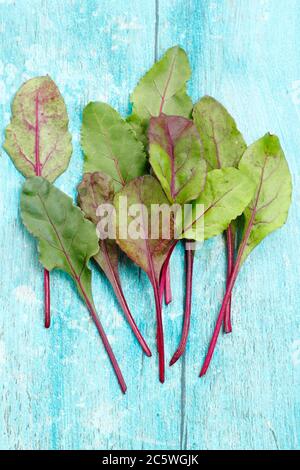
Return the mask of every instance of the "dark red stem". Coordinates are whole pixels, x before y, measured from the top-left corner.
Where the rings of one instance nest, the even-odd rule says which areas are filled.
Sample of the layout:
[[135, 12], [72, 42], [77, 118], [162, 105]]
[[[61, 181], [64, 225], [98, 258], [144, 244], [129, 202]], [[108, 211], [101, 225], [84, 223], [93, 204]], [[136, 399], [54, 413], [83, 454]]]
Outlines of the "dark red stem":
[[[200, 377], [204, 376], [206, 373], [210, 364], [216, 345], [225, 314], [227, 305], [230, 299], [233, 287], [234, 287], [241, 265], [243, 255], [250, 236], [255, 218], [256, 212], [254, 208], [240, 247], [238, 253], [237, 259], [229, 281], [219, 314], [213, 335], [209, 347], [207, 355], [200, 373]], [[256, 208], [261, 188], [261, 185], [260, 185], [255, 205], [253, 206]]]
[[77, 281], [89, 311], [92, 317], [100, 336], [104, 346], [112, 365], [114, 370], [121, 389], [124, 394], [126, 393], [127, 387], [121, 371], [107, 337], [98, 316], [83, 287], [79, 278], [76, 275], [76, 281]]
[[[226, 288], [228, 287], [229, 281], [233, 270], [234, 264], [234, 235], [231, 224], [229, 226], [226, 233], [227, 243], [227, 281]], [[231, 295], [226, 308], [224, 323], [224, 329], [227, 334], [232, 333], [231, 314], [231, 303], [232, 297]]]
[[169, 305], [172, 301], [171, 280], [170, 282], [170, 267], [169, 264], [166, 272], [165, 287], [164, 291], [165, 301], [166, 305]]
[[[177, 349], [170, 362], [170, 366], [174, 365], [179, 359], [183, 354], [186, 348], [190, 325], [191, 311], [192, 287], [193, 268], [194, 258], [194, 250], [190, 249], [186, 249], [185, 255], [186, 261], [186, 283], [185, 302], [185, 306], [184, 319], [182, 333], [180, 343]], [[187, 240], [186, 244], [190, 243]]]
[[165, 363], [164, 340], [164, 336], [162, 316], [162, 304], [159, 291], [158, 283], [154, 280], [153, 286], [155, 301], [156, 310], [157, 326], [157, 348], [159, 359], [159, 379], [162, 384], [165, 380]]
[[122, 309], [125, 316], [132, 330], [143, 350], [148, 357], [151, 357], [152, 355], [151, 351], [139, 330], [131, 313], [125, 298], [119, 279], [116, 275], [112, 266], [110, 258], [108, 252], [105, 240], [101, 240], [101, 247], [109, 269], [105, 272], [112, 286], [116, 296]]
[[165, 288], [167, 272], [168, 269], [171, 256], [178, 242], [178, 240], [175, 240], [169, 250], [168, 254], [162, 268], [160, 277], [159, 288], [159, 294], [160, 302], [162, 305], [163, 296]]
[[49, 329], [51, 321], [50, 312], [50, 277], [49, 272], [45, 268], [44, 273], [44, 299], [45, 319], [45, 328]]
[[153, 356], [152, 355], [151, 351], [142, 335], [137, 326], [133, 317], [132, 316], [125, 298], [121, 287], [118, 282], [113, 282], [112, 285], [116, 296], [122, 309], [127, 320], [134, 334], [146, 355], [149, 357]]

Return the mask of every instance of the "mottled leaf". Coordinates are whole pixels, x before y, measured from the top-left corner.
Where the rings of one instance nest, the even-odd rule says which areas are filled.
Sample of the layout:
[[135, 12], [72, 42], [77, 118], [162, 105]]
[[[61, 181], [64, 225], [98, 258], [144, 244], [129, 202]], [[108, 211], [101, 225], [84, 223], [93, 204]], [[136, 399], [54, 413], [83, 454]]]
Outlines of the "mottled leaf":
[[142, 143], [137, 140], [135, 134], [131, 128], [112, 107], [104, 103], [96, 102], [91, 102], [85, 108], [83, 112], [82, 137], [81, 141], [85, 159], [84, 168], [84, 172], [93, 172], [102, 171], [110, 176], [114, 182], [114, 187], [116, 191], [120, 189], [130, 180], [145, 173], [146, 169], [146, 157], [144, 152]]
[[[126, 197], [128, 209], [134, 204], [143, 205], [146, 210], [138, 210], [137, 214], [140, 220], [140, 224], [138, 224], [138, 229], [141, 234], [149, 232], [151, 235], [151, 206], [164, 204], [169, 206], [168, 201], [158, 181], [150, 175], [137, 178], [126, 185], [115, 197], [117, 236], [117, 242], [123, 251], [139, 266], [147, 273], [151, 281], [159, 281], [160, 271], [172, 243], [173, 235], [173, 219], [168, 215], [163, 215], [159, 227], [157, 239], [148, 238], [144, 239], [141, 238], [135, 239], [131, 237], [130, 224], [135, 220], [135, 215], [128, 214], [127, 221], [119, 216], [121, 208], [120, 198]], [[162, 228], [170, 227], [170, 239], [162, 239]], [[126, 239], [120, 236], [120, 232], [125, 233], [125, 229], [128, 235]]]
[[[220, 170], [214, 170], [209, 172], [204, 190], [193, 204], [195, 213], [191, 227], [186, 229], [183, 238], [194, 239], [201, 241], [205, 240], [220, 234], [227, 228], [231, 221], [240, 216], [253, 197], [255, 187], [251, 177], [245, 174], [241, 171], [233, 168], [227, 168]], [[199, 210], [195, 211], [198, 204]], [[204, 234], [202, 231], [203, 226]], [[195, 232], [198, 231], [199, 235]]]
[[243, 252], [242, 263], [251, 252], [265, 237], [285, 224], [291, 202], [292, 188], [291, 176], [287, 162], [278, 137], [273, 135], [268, 134], [249, 147], [241, 159], [239, 167], [242, 172], [254, 180], [255, 184], [255, 194], [249, 205], [244, 212], [245, 218], [245, 226], [243, 239], [248, 236], [247, 243]]
[[191, 120], [178, 116], [167, 116], [162, 113], [159, 117], [151, 118], [148, 132], [149, 144], [150, 163], [168, 198], [171, 203], [175, 203], [183, 204], [197, 198], [204, 187], [207, 171], [207, 165], [203, 157], [203, 150], [201, 141], [196, 128]]
[[238, 129], [234, 120], [225, 107], [212, 97], [206, 96], [195, 105], [193, 112], [193, 118], [198, 131], [204, 146], [204, 156], [209, 166], [209, 170], [215, 169], [219, 169], [227, 167], [236, 167], [247, 147], [242, 135]]
[[23, 84], [15, 96], [12, 106], [12, 119], [6, 130], [6, 136], [4, 148], [10, 156], [16, 167], [26, 178], [36, 175], [41, 176], [52, 182], [67, 168], [72, 151], [71, 137], [68, 131], [68, 118], [65, 103], [56, 85], [50, 77], [46, 76], [32, 79]]

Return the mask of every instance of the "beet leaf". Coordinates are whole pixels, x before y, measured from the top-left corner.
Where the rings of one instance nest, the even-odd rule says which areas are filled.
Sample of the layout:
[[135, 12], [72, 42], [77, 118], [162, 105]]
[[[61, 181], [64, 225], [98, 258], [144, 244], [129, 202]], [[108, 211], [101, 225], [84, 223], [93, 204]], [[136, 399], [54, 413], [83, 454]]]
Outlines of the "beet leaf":
[[119, 190], [128, 182], [132, 179], [146, 173], [146, 158], [142, 143], [136, 138], [134, 133], [131, 128], [113, 108], [107, 104], [98, 102], [91, 102], [85, 108], [83, 112], [82, 134], [81, 143], [85, 158], [84, 167], [84, 173], [101, 171], [109, 175], [113, 179], [115, 192]]
[[[147, 239], [148, 230], [151, 226], [151, 206], [155, 204], [162, 205], [168, 205], [168, 201], [159, 183], [154, 177], [147, 175], [135, 179], [128, 183], [115, 197], [117, 236], [117, 242], [122, 250], [140, 267], [145, 271], [149, 278], [153, 288], [156, 308], [157, 328], [157, 346], [159, 358], [159, 379], [163, 383], [165, 378], [164, 339], [161, 300], [159, 290], [159, 283], [162, 267], [170, 251], [170, 247], [174, 244], [173, 237], [173, 218], [169, 215], [163, 213], [161, 223], [158, 229], [157, 239], [149, 236]], [[139, 237], [133, 236], [130, 229], [132, 223], [136, 223], [135, 218], [128, 213], [127, 221], [120, 217], [122, 200], [123, 196], [127, 198], [127, 203], [128, 207], [137, 204], [141, 205], [139, 212]], [[170, 226], [170, 239], [163, 238], [162, 233], [162, 227]]]
[[[225, 108], [216, 100], [209, 96], [204, 96], [195, 106], [193, 112], [193, 118], [198, 131], [204, 146], [204, 150], [205, 158], [209, 166], [209, 170], [230, 167], [237, 167], [241, 158], [247, 147], [242, 135], [238, 129], [234, 120]], [[227, 282], [228, 284], [234, 263], [235, 248], [235, 231], [233, 226], [229, 225], [226, 233], [227, 251]], [[226, 333], [230, 333], [232, 329], [231, 326], [231, 299], [228, 304], [224, 321], [224, 328]]]
[[211, 342], [201, 371], [200, 376], [204, 376], [208, 369], [217, 341], [225, 314], [227, 305], [230, 300], [231, 293], [242, 265], [252, 251], [265, 237], [283, 226], [286, 222], [291, 201], [292, 187], [291, 177], [287, 162], [278, 138], [273, 135], [267, 134], [248, 148], [240, 161], [239, 168], [242, 172], [254, 181], [255, 185], [255, 192], [253, 197], [244, 212], [245, 221], [245, 225], [235, 264], [226, 291]]
[[[94, 259], [98, 265], [104, 272], [111, 284], [117, 298], [126, 318], [142, 348], [147, 356], [151, 357], [151, 352], [139, 330], [132, 316], [123, 293], [118, 269], [119, 255], [119, 248], [114, 239], [103, 238], [104, 236], [99, 239], [99, 250]], [[102, 204], [110, 203], [113, 204], [114, 192], [114, 187], [112, 178], [105, 174], [100, 172], [93, 173], [84, 173], [82, 181], [78, 187], [78, 203], [87, 218], [96, 225], [100, 221], [96, 213], [98, 207]]]
[[126, 391], [126, 385], [113, 352], [111, 348], [96, 311], [92, 297], [91, 274], [88, 264], [90, 258], [98, 253], [99, 247], [95, 226], [85, 218], [81, 210], [73, 204], [71, 198], [56, 188], [46, 180], [41, 177], [32, 177], [25, 182], [21, 196], [21, 214], [23, 222], [30, 233], [38, 239], [38, 246], [40, 261], [46, 270], [50, 271], [56, 268], [64, 271], [72, 277], [80, 295], [84, 301], [93, 319], [113, 367], [123, 393]]
[[[21, 86], [14, 99], [12, 106], [12, 119], [6, 130], [6, 136], [4, 147], [17, 169], [26, 177], [30, 177], [34, 175], [41, 176], [52, 182], [66, 170], [72, 153], [71, 135], [68, 131], [68, 116], [64, 101], [56, 85], [49, 76], [32, 78]], [[49, 272], [45, 269], [44, 277], [45, 321], [45, 327], [50, 328], [50, 287]]]
[[206, 179], [207, 169], [207, 165], [203, 157], [203, 147], [197, 130], [192, 121], [183, 117], [177, 116], [167, 116], [162, 113], [159, 117], [151, 118], [148, 132], [150, 161], [152, 167], [163, 188], [171, 204], [172, 203], [184, 204], [197, 198], [204, 187]]
[[186, 84], [191, 75], [191, 71], [187, 55], [178, 45], [167, 50], [160, 60], [154, 64], [150, 70], [142, 77], [131, 96], [131, 101], [133, 105], [132, 114], [128, 119], [136, 133], [137, 137], [143, 140], [143, 136], [148, 128], [149, 118], [159, 116], [162, 112], [169, 115], [177, 115], [189, 117], [192, 110], [192, 102], [186, 91]]

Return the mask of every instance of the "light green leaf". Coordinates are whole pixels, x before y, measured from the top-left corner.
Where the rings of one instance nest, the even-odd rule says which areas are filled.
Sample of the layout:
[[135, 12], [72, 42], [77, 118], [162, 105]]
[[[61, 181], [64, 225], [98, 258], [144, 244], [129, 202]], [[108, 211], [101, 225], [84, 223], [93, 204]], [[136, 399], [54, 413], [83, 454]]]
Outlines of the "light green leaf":
[[218, 101], [211, 97], [205, 95], [195, 106], [193, 112], [193, 118], [198, 131], [204, 146], [204, 155], [209, 166], [209, 170], [215, 169], [219, 169], [227, 167], [237, 167], [240, 160], [247, 147], [242, 135], [238, 129], [234, 120], [228, 112]]
[[191, 227], [186, 229], [183, 238], [201, 241], [205, 240], [220, 234], [227, 228], [230, 223], [243, 213], [245, 208], [253, 197], [255, 186], [250, 176], [246, 175], [241, 171], [233, 168], [226, 168], [219, 170], [213, 170], [208, 173], [207, 180], [204, 190], [193, 204], [194, 214]]
[[145, 173], [146, 169], [146, 157], [144, 152], [142, 143], [138, 141], [134, 133], [131, 128], [112, 107], [104, 103], [94, 102], [90, 102], [85, 108], [83, 112], [82, 137], [81, 140], [83, 151], [85, 156], [84, 173], [103, 171], [113, 179], [114, 183], [114, 187], [117, 192], [120, 189], [130, 180]]
[[244, 212], [245, 220], [244, 238], [249, 232], [249, 237], [245, 248], [243, 252], [242, 263], [251, 252], [265, 237], [285, 224], [291, 202], [292, 188], [291, 176], [287, 162], [278, 137], [273, 135], [268, 134], [249, 147], [241, 159], [239, 167], [242, 172], [252, 178], [255, 183], [255, 193], [249, 205]]
[[57, 268], [63, 270], [71, 276], [75, 282], [82, 298], [86, 303], [86, 296], [92, 304], [91, 279], [91, 272], [88, 266], [89, 259], [97, 253], [99, 249], [95, 226], [89, 221], [84, 218], [84, 214], [78, 207], [74, 206], [71, 198], [41, 177], [32, 177], [25, 181], [21, 196], [21, 214], [23, 222], [30, 233], [38, 239], [38, 246], [41, 264], [49, 271]]
[[[143, 134], [148, 125], [149, 120], [151, 116], [158, 116], [162, 113], [169, 115], [178, 115], [186, 117], [190, 117], [192, 109], [192, 102], [189, 96], [187, 95], [186, 84], [191, 75], [191, 71], [188, 59], [184, 50], [177, 45], [167, 50], [161, 59], [142, 77], [131, 96], [131, 100], [133, 107], [132, 111], [134, 126], [138, 135]], [[136, 130], [140, 124], [140, 131]]]
[[42, 176], [52, 182], [66, 170], [72, 153], [71, 135], [68, 131], [68, 118], [65, 103], [56, 85], [49, 76], [31, 79], [21, 86], [14, 99], [12, 106], [12, 119], [6, 130], [6, 136], [4, 148], [11, 158], [17, 169], [27, 178], [35, 175]]
[[196, 199], [204, 187], [207, 173], [207, 165], [203, 157], [203, 147], [198, 132], [192, 121], [180, 116], [167, 116], [162, 114], [158, 117], [151, 118], [148, 132], [149, 144], [150, 163], [166, 194], [170, 202], [182, 204]]

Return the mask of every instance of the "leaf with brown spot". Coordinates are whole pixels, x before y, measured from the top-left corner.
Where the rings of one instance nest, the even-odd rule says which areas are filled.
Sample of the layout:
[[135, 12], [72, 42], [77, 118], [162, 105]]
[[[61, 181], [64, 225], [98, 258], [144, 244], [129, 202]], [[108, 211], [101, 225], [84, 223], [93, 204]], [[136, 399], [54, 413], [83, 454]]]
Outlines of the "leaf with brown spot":
[[3, 147], [9, 155], [17, 169], [26, 177], [41, 176], [52, 182], [67, 169], [72, 151], [71, 136], [68, 130], [68, 117], [65, 104], [57, 86], [49, 76], [32, 78], [23, 84], [15, 96], [12, 106], [12, 116], [10, 124], [6, 127], [6, 137]]

